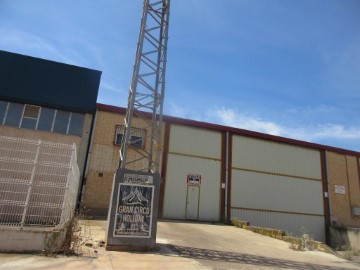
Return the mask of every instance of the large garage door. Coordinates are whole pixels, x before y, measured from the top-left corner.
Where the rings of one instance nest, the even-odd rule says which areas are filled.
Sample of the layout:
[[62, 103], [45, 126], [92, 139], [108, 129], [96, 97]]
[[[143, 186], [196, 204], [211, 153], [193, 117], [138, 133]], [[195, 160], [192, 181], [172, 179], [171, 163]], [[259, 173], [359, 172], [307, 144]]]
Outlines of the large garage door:
[[259, 226], [284, 230], [291, 235], [300, 235], [307, 232], [316, 239], [325, 242], [325, 231], [321, 174], [320, 152], [310, 149], [257, 139], [239, 136], [233, 136], [231, 187], [231, 217], [236, 217], [249, 222], [254, 226]]
[[[198, 128], [194, 128], [177, 125], [171, 125], [165, 184], [165, 188], [163, 214], [163, 218], [182, 219], [209, 221], [219, 221], [220, 217], [220, 193], [221, 187], [220, 176], [221, 164], [220, 160], [221, 154], [221, 133]], [[193, 176], [199, 178], [198, 181], [188, 180]]]

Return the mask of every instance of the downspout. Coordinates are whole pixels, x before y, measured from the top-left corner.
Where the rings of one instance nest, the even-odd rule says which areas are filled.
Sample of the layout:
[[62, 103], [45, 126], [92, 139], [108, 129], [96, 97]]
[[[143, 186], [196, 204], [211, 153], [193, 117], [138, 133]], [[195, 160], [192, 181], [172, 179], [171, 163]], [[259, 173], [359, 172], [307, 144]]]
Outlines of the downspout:
[[90, 138], [87, 155], [86, 162], [81, 185], [81, 192], [79, 197], [78, 206], [79, 207], [83, 201], [83, 199], [86, 189], [86, 181], [89, 169], [91, 156], [93, 145], [97, 120], [98, 114], [98, 110], [96, 110], [94, 118], [92, 125], [91, 131]]
[[225, 210], [224, 208], [225, 214], [225, 220], [228, 220], [227, 207], [228, 207], [227, 203], [228, 193], [228, 183], [229, 175], [228, 177], [229, 172], [228, 172], [229, 154], [229, 133], [227, 130], [226, 135], [226, 140], [225, 147], [226, 151], [225, 160], [225, 205]]
[[332, 217], [333, 219], [332, 210], [332, 204], [330, 203], [331, 201], [331, 193], [330, 180], [328, 176], [329, 176], [328, 161], [328, 157], [326, 149], [325, 152], [325, 159], [326, 173], [327, 179], [326, 177], [327, 183], [327, 196], [329, 203], [329, 209], [330, 221], [330, 225], [333, 225], [333, 222]]
[[324, 150], [320, 150], [321, 168], [321, 173], [323, 198], [324, 215], [325, 231], [325, 239], [326, 244], [330, 245], [331, 241], [330, 231], [331, 221], [330, 199], [329, 181], [328, 176], [328, 170], [327, 157], [326, 150], [322, 149]]

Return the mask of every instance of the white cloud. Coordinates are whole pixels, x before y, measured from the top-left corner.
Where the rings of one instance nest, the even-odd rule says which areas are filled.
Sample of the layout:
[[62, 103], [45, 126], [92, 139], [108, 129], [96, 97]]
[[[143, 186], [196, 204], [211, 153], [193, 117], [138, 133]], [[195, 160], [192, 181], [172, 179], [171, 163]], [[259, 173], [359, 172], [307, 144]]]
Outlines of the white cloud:
[[281, 136], [282, 131], [283, 128], [275, 123], [269, 121], [265, 121], [261, 119], [240, 114], [235, 111], [231, 109], [221, 108], [209, 113], [209, 116], [215, 118], [214, 120], [224, 125], [245, 129], [266, 133], [268, 134]]
[[184, 106], [181, 106], [176, 103], [175, 102], [167, 99], [165, 104], [167, 107], [166, 114], [167, 114], [171, 116], [183, 118], [187, 118], [194, 119], [198, 118], [198, 116], [194, 117], [194, 116], [191, 110], [190, 110]]
[[210, 117], [210, 121], [229, 126], [255, 131], [273, 135], [302, 140], [313, 142], [321, 142], [321, 140], [329, 139], [348, 140], [360, 140], [360, 127], [358, 126], [347, 127], [343, 125], [330, 123], [328, 124], [319, 124], [297, 127], [291, 127], [283, 125], [270, 121], [264, 120], [260, 118], [242, 114], [232, 109], [224, 108], [218, 108], [208, 113], [208, 117]]
[[296, 136], [300, 139], [304, 139], [308, 138], [312, 141], [324, 139], [330, 139], [353, 140], [360, 140], [360, 127], [346, 127], [342, 125], [338, 124], [328, 124], [324, 125], [318, 125], [312, 128], [288, 129], [290, 135]]
[[108, 91], [109, 91], [121, 94], [123, 95], [126, 94], [126, 90], [122, 88], [116, 86], [109, 82], [104, 80], [103, 78], [101, 81], [100, 88], [102, 88]]
[[[84, 66], [89, 67], [92, 63], [96, 63], [94, 68], [104, 67], [105, 64], [101, 54], [101, 50], [99, 48], [79, 39], [74, 39], [58, 36], [54, 39], [50, 39], [43, 36], [16, 29], [8, 29], [0, 28], [0, 36], [6, 36], [6, 39], [0, 39], [0, 45], [1, 49], [32, 56], [79, 66]], [[91, 62], [87, 55], [91, 55]]]
[[295, 114], [299, 115], [303, 115], [312, 117], [316, 115], [323, 114], [321, 115], [328, 114], [333, 114], [337, 112], [338, 112], [339, 109], [334, 106], [327, 105], [323, 104], [319, 104], [321, 105], [313, 106], [295, 107], [288, 110], [287, 109], [287, 113]]
[[68, 63], [73, 64], [74, 61], [68, 57], [58, 49], [56, 45], [46, 40], [40, 36], [35, 35], [28, 32], [21, 31], [16, 29], [0, 29], [0, 36], [6, 36], [6, 39], [1, 39], [0, 44], [3, 49], [7, 49], [10, 51], [15, 51], [21, 53], [28, 54], [29, 51], [33, 51], [36, 56], [48, 59], [50, 55], [52, 60], [60, 61]]

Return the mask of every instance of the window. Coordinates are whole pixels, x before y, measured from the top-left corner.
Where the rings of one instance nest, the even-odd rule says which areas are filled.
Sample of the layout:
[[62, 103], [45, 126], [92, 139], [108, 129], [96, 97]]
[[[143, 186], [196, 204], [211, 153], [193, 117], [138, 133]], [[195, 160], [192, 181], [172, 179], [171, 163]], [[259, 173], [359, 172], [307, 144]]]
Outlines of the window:
[[2, 101], [0, 99], [0, 124], [1, 126], [4, 122], [4, 119], [6, 112], [8, 104], [8, 102]]
[[0, 125], [5, 125], [51, 132], [80, 136], [82, 136], [83, 128], [85, 120], [85, 114], [65, 111], [53, 109], [27, 104], [13, 103], [0, 100]]
[[[146, 131], [145, 129], [133, 128], [132, 127], [130, 134], [130, 146], [136, 147], [139, 148], [144, 148], [145, 144], [145, 139]], [[124, 135], [125, 129], [125, 127], [123, 126], [116, 126], [115, 139], [114, 145], [115, 144], [120, 146]]]
[[26, 104], [25, 107], [22, 120], [21, 123], [21, 127], [24, 128], [36, 129], [37, 121], [38, 123], [38, 118], [40, 110], [40, 107]]
[[125, 131], [123, 126], [117, 126], [115, 136], [115, 140], [114, 144], [119, 145], [121, 145], [124, 134]]
[[37, 130], [48, 131], [52, 132], [53, 123], [54, 119], [55, 111], [54, 109], [45, 108], [41, 108], [41, 111], [39, 121], [37, 128]]
[[71, 113], [71, 118], [69, 127], [68, 134], [81, 136], [82, 134], [84, 119], [84, 114], [75, 113]]
[[8, 107], [8, 108], [5, 121], [5, 125], [17, 127], [21, 126], [20, 125], [20, 123], [23, 112], [24, 104], [14, 103], [10, 103]]
[[59, 110], [57, 110], [55, 118], [55, 120], [53, 128], [53, 132], [67, 134], [68, 126], [69, 122], [70, 112], [63, 111]]

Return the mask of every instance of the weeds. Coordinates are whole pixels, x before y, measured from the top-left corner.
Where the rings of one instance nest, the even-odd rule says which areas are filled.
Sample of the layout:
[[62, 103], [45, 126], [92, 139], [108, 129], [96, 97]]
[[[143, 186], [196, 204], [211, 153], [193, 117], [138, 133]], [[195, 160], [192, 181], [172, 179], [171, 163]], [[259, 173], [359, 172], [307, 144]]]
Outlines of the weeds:
[[[79, 220], [86, 218], [87, 214], [86, 209], [81, 209], [76, 211], [71, 219], [65, 227], [66, 232], [62, 239], [58, 239], [62, 236], [61, 232], [52, 232], [51, 237], [47, 239], [46, 248], [42, 252], [43, 255], [49, 256], [64, 255], [68, 256], [81, 255], [82, 251], [82, 247], [86, 244], [86, 239], [83, 234], [80, 225]], [[61, 247], [59, 247], [57, 243], [63, 239]]]
[[352, 248], [350, 244], [345, 244], [337, 249], [337, 250], [341, 256], [342, 257], [347, 260], [349, 261], [353, 260], [353, 257], [357, 257], [360, 256], [360, 250], [354, 249]]
[[293, 237], [291, 241], [290, 240], [289, 248], [297, 251], [301, 251], [314, 250], [315, 248], [313, 242], [314, 244], [314, 240], [308, 235], [310, 234], [303, 234], [300, 238], [296, 237]]
[[249, 226], [250, 225], [249, 222], [245, 221], [242, 221], [237, 218], [231, 218], [230, 223], [230, 224], [239, 228], [245, 228]]

